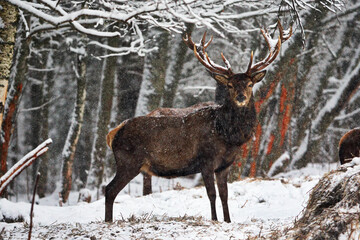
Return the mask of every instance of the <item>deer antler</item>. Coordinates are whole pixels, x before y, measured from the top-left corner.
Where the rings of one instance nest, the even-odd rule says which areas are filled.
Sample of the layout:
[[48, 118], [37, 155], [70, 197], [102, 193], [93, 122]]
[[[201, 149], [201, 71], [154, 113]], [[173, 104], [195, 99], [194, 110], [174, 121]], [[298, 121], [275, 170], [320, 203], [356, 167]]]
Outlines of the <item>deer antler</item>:
[[212, 35], [211, 38], [205, 45], [206, 36], [206, 32], [205, 32], [199, 44], [195, 44], [192, 40], [191, 37], [186, 34], [184, 39], [183, 40], [190, 49], [194, 51], [195, 55], [202, 64], [206, 67], [208, 71], [224, 75], [224, 76], [229, 77], [233, 76], [234, 74], [231, 69], [231, 66], [229, 62], [221, 52], [221, 55], [222, 59], [225, 63], [226, 67], [221, 66], [213, 62], [209, 57], [206, 51], [205, 51], [208, 46], [209, 46], [213, 39]]
[[292, 35], [292, 25], [286, 34], [285, 32], [284, 34], [284, 30], [279, 20], [277, 24], [280, 33], [277, 42], [275, 46], [272, 46], [271, 42], [275, 41], [271, 37], [267, 30], [265, 31], [261, 28], [261, 32], [267, 43], [269, 50], [269, 55], [261, 61], [252, 66], [253, 58], [253, 52], [251, 52], [250, 60], [248, 66], [247, 70], [245, 73], [250, 76], [254, 73], [259, 71], [265, 68], [273, 62], [276, 58], [280, 51], [281, 45], [284, 42], [289, 39]]

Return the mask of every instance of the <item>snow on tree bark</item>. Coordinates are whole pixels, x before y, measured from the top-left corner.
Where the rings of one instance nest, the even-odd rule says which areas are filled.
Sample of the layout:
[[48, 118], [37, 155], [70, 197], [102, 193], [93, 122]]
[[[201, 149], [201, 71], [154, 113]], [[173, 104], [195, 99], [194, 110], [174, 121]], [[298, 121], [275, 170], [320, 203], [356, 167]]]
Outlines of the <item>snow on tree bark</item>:
[[60, 190], [61, 198], [63, 203], [67, 202], [72, 185], [72, 178], [74, 158], [77, 145], [81, 131], [82, 126], [85, 107], [86, 91], [86, 67], [85, 56], [81, 54], [77, 54], [77, 62], [76, 66], [74, 66], [77, 84], [77, 90], [76, 101], [73, 112], [72, 116], [71, 123], [65, 143], [63, 150], [62, 155], [61, 186], [61, 192]]

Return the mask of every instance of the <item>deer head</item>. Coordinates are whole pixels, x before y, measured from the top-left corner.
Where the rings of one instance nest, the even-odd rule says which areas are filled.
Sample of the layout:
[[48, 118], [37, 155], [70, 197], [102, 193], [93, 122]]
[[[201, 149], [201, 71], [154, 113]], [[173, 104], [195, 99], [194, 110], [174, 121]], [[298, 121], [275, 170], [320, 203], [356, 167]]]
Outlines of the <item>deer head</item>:
[[240, 107], [244, 107], [248, 105], [252, 97], [252, 89], [254, 85], [262, 80], [266, 74], [266, 70], [263, 70], [275, 60], [280, 51], [281, 44], [291, 37], [292, 33], [292, 28], [285, 34], [279, 20], [277, 26], [278, 26], [280, 34], [276, 42], [276, 44], [272, 44], [276, 41], [273, 40], [268, 32], [261, 29], [261, 32], [267, 43], [269, 50], [267, 57], [253, 65], [253, 52], [251, 52], [250, 60], [246, 72], [242, 73], [234, 73], [229, 62], [221, 52], [222, 59], [225, 65], [225, 67], [218, 65], [211, 60], [205, 50], [209, 46], [213, 39], [213, 36], [206, 44], [206, 31], [204, 34], [199, 44], [195, 44], [192, 40], [190, 36], [186, 35], [183, 39], [189, 48], [194, 51], [194, 53], [197, 58], [206, 68], [206, 69], [217, 82], [225, 86], [228, 90], [231, 102]]

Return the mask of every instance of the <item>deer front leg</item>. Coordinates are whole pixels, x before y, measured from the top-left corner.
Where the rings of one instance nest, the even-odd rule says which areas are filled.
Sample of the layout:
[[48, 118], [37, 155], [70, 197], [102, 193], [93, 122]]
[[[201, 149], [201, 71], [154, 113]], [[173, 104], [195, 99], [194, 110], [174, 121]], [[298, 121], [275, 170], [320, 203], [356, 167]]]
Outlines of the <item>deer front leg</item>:
[[200, 173], [202, 173], [202, 177], [205, 185], [208, 197], [210, 201], [211, 211], [211, 219], [217, 221], [216, 206], [215, 207], [216, 196], [216, 192], [214, 182], [214, 170], [211, 168], [206, 168]]
[[219, 172], [216, 172], [216, 178], [218, 189], [222, 204], [223, 209], [224, 221], [229, 223], [231, 222], [229, 213], [228, 204], [228, 195], [227, 180], [228, 174], [230, 167], [228, 167], [228, 168]]

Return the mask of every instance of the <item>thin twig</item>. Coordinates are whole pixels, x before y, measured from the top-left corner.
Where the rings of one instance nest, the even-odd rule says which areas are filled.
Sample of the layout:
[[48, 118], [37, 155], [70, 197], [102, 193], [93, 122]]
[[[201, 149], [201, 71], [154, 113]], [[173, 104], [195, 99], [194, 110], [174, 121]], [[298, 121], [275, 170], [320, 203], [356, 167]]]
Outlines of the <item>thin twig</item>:
[[59, 98], [61, 96], [57, 96], [53, 98], [47, 102], [43, 103], [42, 105], [30, 108], [25, 109], [21, 109], [18, 111], [22, 113], [25, 112], [36, 111], [41, 109], [46, 106], [50, 104]]
[[29, 231], [28, 240], [31, 240], [31, 236], [33, 224], [33, 211], [35, 199], [36, 192], [39, 179], [40, 175], [40, 173], [38, 172], [36, 177], [35, 184], [34, 188], [32, 201], [30, 213], [30, 222]]

